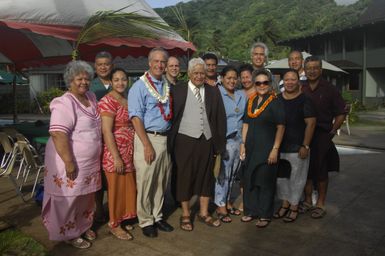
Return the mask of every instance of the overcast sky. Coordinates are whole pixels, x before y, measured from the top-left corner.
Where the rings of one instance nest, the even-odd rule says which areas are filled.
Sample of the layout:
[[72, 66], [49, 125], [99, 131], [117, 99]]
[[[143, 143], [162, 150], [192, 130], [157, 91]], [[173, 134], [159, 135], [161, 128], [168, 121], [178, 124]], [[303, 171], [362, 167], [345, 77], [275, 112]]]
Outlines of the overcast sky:
[[158, 8], [167, 6], [174, 5], [178, 3], [184, 1], [182, 2], [186, 2], [189, 0], [144, 0], [153, 8]]

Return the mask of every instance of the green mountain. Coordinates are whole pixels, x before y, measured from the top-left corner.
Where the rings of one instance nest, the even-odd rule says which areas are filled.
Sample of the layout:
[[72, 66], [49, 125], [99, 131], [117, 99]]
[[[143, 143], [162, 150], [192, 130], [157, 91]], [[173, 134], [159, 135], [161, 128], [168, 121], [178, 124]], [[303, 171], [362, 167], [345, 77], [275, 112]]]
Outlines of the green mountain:
[[162, 18], [177, 30], [186, 39], [193, 42], [198, 49], [197, 53], [208, 51], [214, 51], [220, 56], [228, 58], [249, 61], [249, 50], [253, 42], [260, 41], [266, 42], [270, 49], [269, 57], [275, 59], [286, 57], [289, 50], [285, 47], [276, 45], [281, 40], [299, 37], [307, 35], [339, 29], [355, 25], [361, 15], [371, 0], [360, 0], [354, 4], [346, 6], [337, 5], [333, 0], [195, 0], [185, 3], [180, 3], [175, 6], [156, 10]]

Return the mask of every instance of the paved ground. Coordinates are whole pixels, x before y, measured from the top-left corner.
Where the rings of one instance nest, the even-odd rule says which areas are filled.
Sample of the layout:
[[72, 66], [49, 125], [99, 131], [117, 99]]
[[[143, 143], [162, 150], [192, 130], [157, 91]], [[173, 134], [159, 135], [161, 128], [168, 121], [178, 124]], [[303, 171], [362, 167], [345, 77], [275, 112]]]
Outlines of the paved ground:
[[138, 227], [132, 232], [136, 239], [129, 242], [119, 241], [110, 236], [106, 226], [99, 227], [97, 231], [99, 236], [90, 249], [81, 251], [72, 248], [64, 244], [48, 241], [46, 231], [41, 223], [39, 207], [32, 202], [24, 203], [17, 197], [9, 181], [4, 178], [0, 178], [0, 217], [7, 220], [26, 233], [45, 245], [52, 255], [188, 255], [339, 255], [385, 255], [385, 170], [384, 166], [385, 152], [385, 127], [378, 126], [357, 126], [352, 128], [352, 136], [347, 136], [343, 128], [340, 136], [335, 138], [336, 143], [383, 150], [366, 154], [345, 150], [341, 158], [341, 172], [331, 174], [330, 181], [327, 208], [328, 214], [322, 220], [313, 220], [307, 215], [301, 215], [295, 223], [287, 224], [275, 219], [267, 229], [257, 229], [253, 223], [241, 223], [238, 217], [234, 218], [233, 223], [229, 224], [224, 224], [219, 228], [215, 229], [196, 222], [194, 231], [189, 233], [182, 231], [178, 228], [179, 209], [172, 213], [169, 218], [169, 222], [175, 226], [176, 230], [171, 233], [161, 233], [157, 239], [145, 238]]

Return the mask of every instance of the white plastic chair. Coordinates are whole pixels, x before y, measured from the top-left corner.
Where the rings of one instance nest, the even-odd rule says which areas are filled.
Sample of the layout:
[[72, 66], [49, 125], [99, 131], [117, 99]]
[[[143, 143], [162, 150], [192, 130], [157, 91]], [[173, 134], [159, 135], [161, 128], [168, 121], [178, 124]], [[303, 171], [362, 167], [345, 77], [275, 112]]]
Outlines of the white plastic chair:
[[0, 170], [1, 176], [1, 177], [5, 177], [9, 178], [14, 187], [16, 192], [21, 198], [24, 202], [26, 202], [21, 191], [21, 190], [18, 185], [15, 178], [12, 175], [12, 171], [13, 171], [16, 160], [17, 150], [17, 145], [14, 145], [13, 149], [12, 150], [10, 159], [7, 165], [8, 166], [1, 167], [1, 172]]
[[[2, 158], [0, 167], [3, 169], [8, 165], [12, 155], [13, 149], [10, 139], [6, 133], [2, 132], [0, 132], [0, 142], [2, 146], [3, 150], [4, 153]], [[2, 174], [0, 171], [0, 175]]]
[[[35, 175], [33, 187], [31, 193], [31, 197], [32, 199], [37, 184], [38, 182], [41, 171], [42, 170], [44, 169], [44, 165], [40, 164], [38, 164], [34, 155], [31, 149], [28, 144], [23, 147], [23, 158], [25, 163], [24, 172], [24, 179], [21, 185], [20, 186], [20, 190], [21, 190], [23, 186], [27, 181], [28, 177], [30, 173], [34, 173]], [[23, 143], [21, 142], [16, 142], [19, 143]]]

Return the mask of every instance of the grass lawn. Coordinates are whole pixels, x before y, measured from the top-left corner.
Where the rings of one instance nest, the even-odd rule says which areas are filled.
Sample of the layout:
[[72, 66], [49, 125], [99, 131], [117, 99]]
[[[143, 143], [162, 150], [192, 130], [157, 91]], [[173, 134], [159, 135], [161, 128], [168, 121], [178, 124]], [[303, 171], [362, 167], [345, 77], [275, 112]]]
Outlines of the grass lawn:
[[0, 232], [0, 255], [8, 256], [44, 256], [49, 255], [46, 249], [40, 244], [36, 241], [30, 237], [24, 234], [20, 231], [16, 229], [7, 229], [7, 230]]

